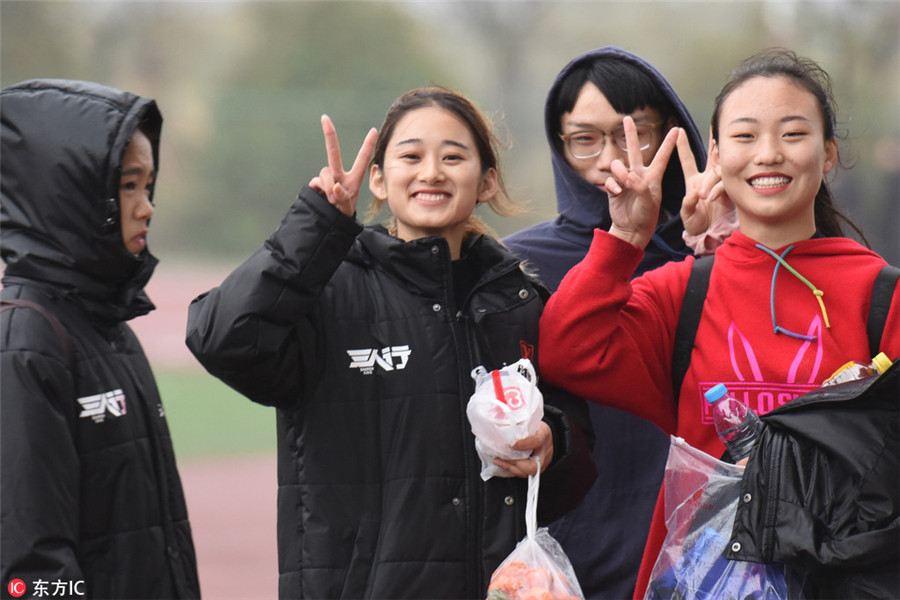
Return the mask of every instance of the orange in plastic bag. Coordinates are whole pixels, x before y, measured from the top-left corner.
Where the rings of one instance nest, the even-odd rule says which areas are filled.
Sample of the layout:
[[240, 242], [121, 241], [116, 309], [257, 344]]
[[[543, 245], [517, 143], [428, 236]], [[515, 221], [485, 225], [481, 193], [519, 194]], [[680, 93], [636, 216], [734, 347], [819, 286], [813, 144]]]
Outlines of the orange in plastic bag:
[[487, 596], [488, 600], [579, 600], [583, 596], [572, 594], [573, 590], [566, 577], [563, 573], [543, 567], [530, 567], [523, 562], [517, 560], [506, 563], [497, 569], [492, 577]]
[[526, 525], [527, 535], [493, 573], [488, 589], [487, 600], [584, 600], [583, 594], [570, 562], [558, 542], [551, 536], [546, 528], [536, 528], [537, 499], [540, 473], [540, 466], [538, 461], [537, 475], [529, 476], [529, 482], [526, 512]]

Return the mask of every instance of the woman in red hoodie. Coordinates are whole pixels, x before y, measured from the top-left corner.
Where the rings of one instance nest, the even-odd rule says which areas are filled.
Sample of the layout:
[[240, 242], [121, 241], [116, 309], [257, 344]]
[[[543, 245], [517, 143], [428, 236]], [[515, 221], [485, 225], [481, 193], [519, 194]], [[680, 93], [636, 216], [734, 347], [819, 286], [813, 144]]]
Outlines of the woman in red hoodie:
[[[874, 280], [886, 262], [876, 253], [843, 235], [842, 223], [857, 228], [836, 210], [825, 178], [839, 162], [830, 78], [819, 66], [788, 51], [774, 49], [749, 58], [740, 65], [717, 98], [713, 115], [709, 168], [723, 182], [726, 193], [737, 208], [740, 226], [718, 249], [690, 363], [677, 397], [672, 389], [673, 340], [693, 258], [669, 264], [630, 281], [652, 232], [660, 202], [660, 179], [676, 144], [688, 182], [688, 201], [702, 176], [690, 178], [696, 171], [684, 131], [672, 129], [651, 164], [644, 166], [637, 149], [633, 123], [626, 118], [630, 168], [618, 160], [607, 183], [613, 224], [609, 231], [597, 230], [588, 256], [567, 274], [541, 318], [540, 365], [545, 380], [588, 399], [633, 412], [715, 457], [725, 452], [713, 426], [704, 392], [720, 381], [761, 415], [811, 390], [847, 361], [868, 362], [870, 358], [866, 321]], [[662, 503], [658, 501], [634, 597], [641, 598], [665, 534]], [[900, 358], [900, 294], [895, 292], [879, 348], [892, 359]]]

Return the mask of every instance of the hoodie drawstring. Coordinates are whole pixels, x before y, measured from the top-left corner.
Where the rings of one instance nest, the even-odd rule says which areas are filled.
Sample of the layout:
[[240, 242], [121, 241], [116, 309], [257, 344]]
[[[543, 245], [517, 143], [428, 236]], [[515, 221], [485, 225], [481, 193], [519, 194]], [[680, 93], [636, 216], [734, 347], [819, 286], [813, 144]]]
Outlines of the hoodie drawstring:
[[784, 258], [794, 247], [793, 245], [789, 246], [780, 256], [771, 250], [760, 244], [756, 244], [756, 247], [764, 251], [775, 259], [777, 263], [773, 272], [770, 294], [770, 310], [775, 334], [782, 333], [791, 337], [808, 341], [815, 341], [817, 336], [808, 336], [792, 332], [781, 327], [776, 322], [774, 300], [776, 278], [780, 267], [782, 265], [790, 272], [808, 287], [811, 289], [820, 306], [826, 328], [830, 328], [830, 323], [827, 314], [823, 299], [824, 293], [818, 289], [808, 280], [796, 271], [793, 267], [788, 264]]

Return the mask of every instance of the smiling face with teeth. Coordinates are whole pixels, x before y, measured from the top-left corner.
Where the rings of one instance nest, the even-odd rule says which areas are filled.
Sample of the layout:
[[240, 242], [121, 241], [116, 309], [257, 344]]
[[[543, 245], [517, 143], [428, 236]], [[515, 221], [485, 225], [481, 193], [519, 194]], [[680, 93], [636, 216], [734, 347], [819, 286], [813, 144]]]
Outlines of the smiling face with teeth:
[[370, 173], [370, 189], [377, 199], [387, 202], [397, 224], [397, 237], [406, 241], [433, 236], [442, 236], [448, 240], [453, 258], [458, 257], [467, 222], [477, 203], [491, 199], [498, 191], [497, 173], [493, 168], [482, 173], [482, 164], [473, 134], [464, 122], [448, 110], [435, 106], [427, 106], [410, 111], [399, 120], [386, 146], [383, 168], [373, 166]]
[[823, 116], [816, 99], [810, 92], [783, 76], [758, 76], [748, 80], [732, 91], [723, 102], [718, 118], [719, 134], [710, 154], [710, 161], [722, 179], [727, 193], [737, 207], [741, 231], [750, 237], [772, 247], [811, 237], [816, 229], [814, 208], [816, 195], [826, 174], [836, 165], [838, 152], [835, 138], [826, 139]]

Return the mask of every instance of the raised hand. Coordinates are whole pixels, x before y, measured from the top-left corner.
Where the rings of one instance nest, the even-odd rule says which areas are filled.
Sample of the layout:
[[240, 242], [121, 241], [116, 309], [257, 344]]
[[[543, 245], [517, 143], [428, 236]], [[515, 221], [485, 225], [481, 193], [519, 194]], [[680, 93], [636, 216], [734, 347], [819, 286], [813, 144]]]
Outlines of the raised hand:
[[328, 166], [322, 168], [318, 176], [313, 178], [309, 183], [310, 187], [322, 194], [345, 215], [350, 216], [354, 215], [358, 203], [359, 191], [374, 151], [377, 134], [375, 127], [371, 129], [364, 140], [350, 171], [344, 171], [338, 138], [335, 127], [327, 115], [323, 115], [321, 119], [328, 160]]
[[606, 186], [609, 198], [610, 213], [613, 223], [610, 229], [610, 233], [641, 248], [645, 247], [650, 240], [657, 225], [662, 197], [662, 180], [669, 159], [674, 149], [679, 132], [684, 132], [679, 128], [674, 128], [669, 131], [649, 166], [644, 166], [633, 118], [626, 116], [623, 122], [626, 137], [629, 166], [617, 159], [611, 165], [612, 176], [607, 179]]
[[[685, 132], [678, 136], [677, 146], [685, 182], [686, 193], [682, 203], [680, 214], [684, 227], [688, 234], [695, 236], [705, 232], [723, 215], [734, 210], [734, 205], [725, 191], [720, 177], [709, 162], [704, 172], [699, 172]], [[711, 139], [709, 153], [711, 154], [715, 146], [715, 141]]]

